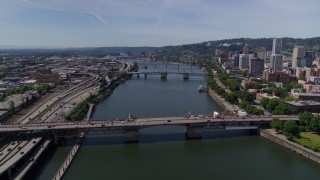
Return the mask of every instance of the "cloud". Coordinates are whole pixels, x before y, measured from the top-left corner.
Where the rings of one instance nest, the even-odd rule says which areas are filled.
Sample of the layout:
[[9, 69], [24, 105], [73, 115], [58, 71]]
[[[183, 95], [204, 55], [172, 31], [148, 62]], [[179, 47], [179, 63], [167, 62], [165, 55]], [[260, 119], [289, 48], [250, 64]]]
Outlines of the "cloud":
[[103, 18], [99, 15], [91, 11], [89, 13], [93, 16], [100, 22], [104, 25], [107, 26], [111, 27], [110, 26], [107, 22], [106, 22], [104, 18]]

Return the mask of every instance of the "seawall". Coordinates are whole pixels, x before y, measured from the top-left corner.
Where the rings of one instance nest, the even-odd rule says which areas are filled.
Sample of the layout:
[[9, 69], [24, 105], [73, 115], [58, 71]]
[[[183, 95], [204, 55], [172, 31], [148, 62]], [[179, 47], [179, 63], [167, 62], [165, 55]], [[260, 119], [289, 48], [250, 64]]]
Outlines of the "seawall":
[[279, 144], [288, 149], [304, 156], [318, 163], [320, 163], [320, 153], [316, 152], [315, 152], [300, 145], [291, 141], [287, 140], [287, 139], [284, 135], [276, 134], [274, 130], [270, 129], [260, 130], [260, 135], [270, 140]]
[[226, 103], [215, 91], [210, 88], [208, 88], [208, 91], [211, 97], [215, 100], [217, 104], [225, 110], [227, 109], [227, 107]]

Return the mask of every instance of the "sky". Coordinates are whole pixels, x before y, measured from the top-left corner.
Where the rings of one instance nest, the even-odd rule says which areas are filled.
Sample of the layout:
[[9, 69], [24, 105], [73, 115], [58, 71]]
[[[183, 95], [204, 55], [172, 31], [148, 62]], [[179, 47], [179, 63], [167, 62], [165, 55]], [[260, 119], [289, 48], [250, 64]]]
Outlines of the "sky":
[[241, 37], [250, 38], [291, 37], [306, 38], [319, 36], [320, 25], [319, 20], [320, 0], [0, 0], [0, 45], [34, 46], [55, 47], [99, 47], [122, 46], [160, 46], [196, 43], [213, 40], [227, 39]]

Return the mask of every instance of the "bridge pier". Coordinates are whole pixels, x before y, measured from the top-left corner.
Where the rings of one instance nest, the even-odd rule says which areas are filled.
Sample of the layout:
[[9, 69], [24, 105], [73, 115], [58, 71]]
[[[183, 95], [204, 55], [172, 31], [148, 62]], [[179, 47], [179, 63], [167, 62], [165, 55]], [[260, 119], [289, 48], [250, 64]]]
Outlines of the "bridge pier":
[[53, 141], [55, 145], [58, 145], [60, 140], [60, 139], [57, 134], [58, 133], [54, 133], [53, 136]]
[[183, 79], [185, 80], [189, 80], [189, 73], [183, 73]]
[[186, 136], [188, 139], [201, 138], [202, 138], [202, 136], [203, 128], [200, 126], [194, 126], [191, 124], [187, 124], [186, 127]]
[[145, 80], [147, 77], [147, 73], [144, 73]]
[[167, 72], [162, 72], [161, 75], [161, 79], [167, 79]]
[[139, 72], [138, 74], [137, 72], [137, 78], [141, 77], [140, 76]]
[[13, 179], [12, 174], [11, 168], [10, 167], [7, 171], [8, 176], [10, 180]]
[[138, 142], [139, 138], [139, 130], [137, 129], [133, 129], [135, 130], [126, 130], [124, 136], [124, 141], [127, 143], [134, 142]]

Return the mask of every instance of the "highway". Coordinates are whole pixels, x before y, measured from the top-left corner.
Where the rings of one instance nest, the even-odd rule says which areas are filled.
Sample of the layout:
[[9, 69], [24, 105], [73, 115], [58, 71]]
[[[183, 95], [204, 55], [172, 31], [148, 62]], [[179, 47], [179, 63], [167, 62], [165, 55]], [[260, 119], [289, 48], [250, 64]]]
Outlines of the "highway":
[[[61, 91], [60, 94], [52, 98], [47, 101], [43, 102], [36, 108], [19, 119], [20, 124], [14, 125], [6, 125], [9, 127], [17, 127], [21, 129], [25, 130], [34, 125], [29, 122], [43, 123], [62, 122], [65, 120], [65, 115], [69, 113], [77, 104], [85, 99], [99, 90], [99, 85], [100, 77], [97, 75], [89, 74], [91, 77], [84, 81], [64, 91]], [[36, 139], [20, 141], [19, 143], [14, 141], [4, 145], [0, 151], [0, 175], [6, 171], [19, 161], [25, 154], [29, 153], [38, 142], [42, 140], [42, 138], [38, 138]], [[27, 165], [23, 166], [24, 168], [20, 169], [18, 173], [14, 174], [18, 180], [27, 172], [34, 163], [27, 162]], [[124, 63], [122, 69], [128, 72], [130, 65], [126, 63], [126, 69]], [[39, 149], [35, 152], [39, 156], [43, 151], [43, 149]], [[52, 140], [46, 140], [44, 146], [46, 146]], [[44, 126], [48, 128], [48, 124]], [[1, 125], [0, 129], [2, 129], [3, 125]], [[37, 155], [33, 156], [37, 159]]]
[[18, 171], [19, 173], [12, 179], [18, 180], [22, 179], [29, 170], [36, 162], [45, 149], [47, 148], [51, 141], [52, 140], [47, 140], [43, 142], [39, 148], [39, 150], [35, 152], [27, 163], [21, 168], [22, 170]]
[[22, 158], [26, 155], [28, 151], [29, 151], [38, 144], [38, 142], [42, 139], [40, 138], [34, 138], [30, 141], [22, 141], [19, 145], [20, 148], [16, 148], [12, 149], [10, 153], [0, 162], [0, 175], [7, 171], [10, 168], [15, 164]]

